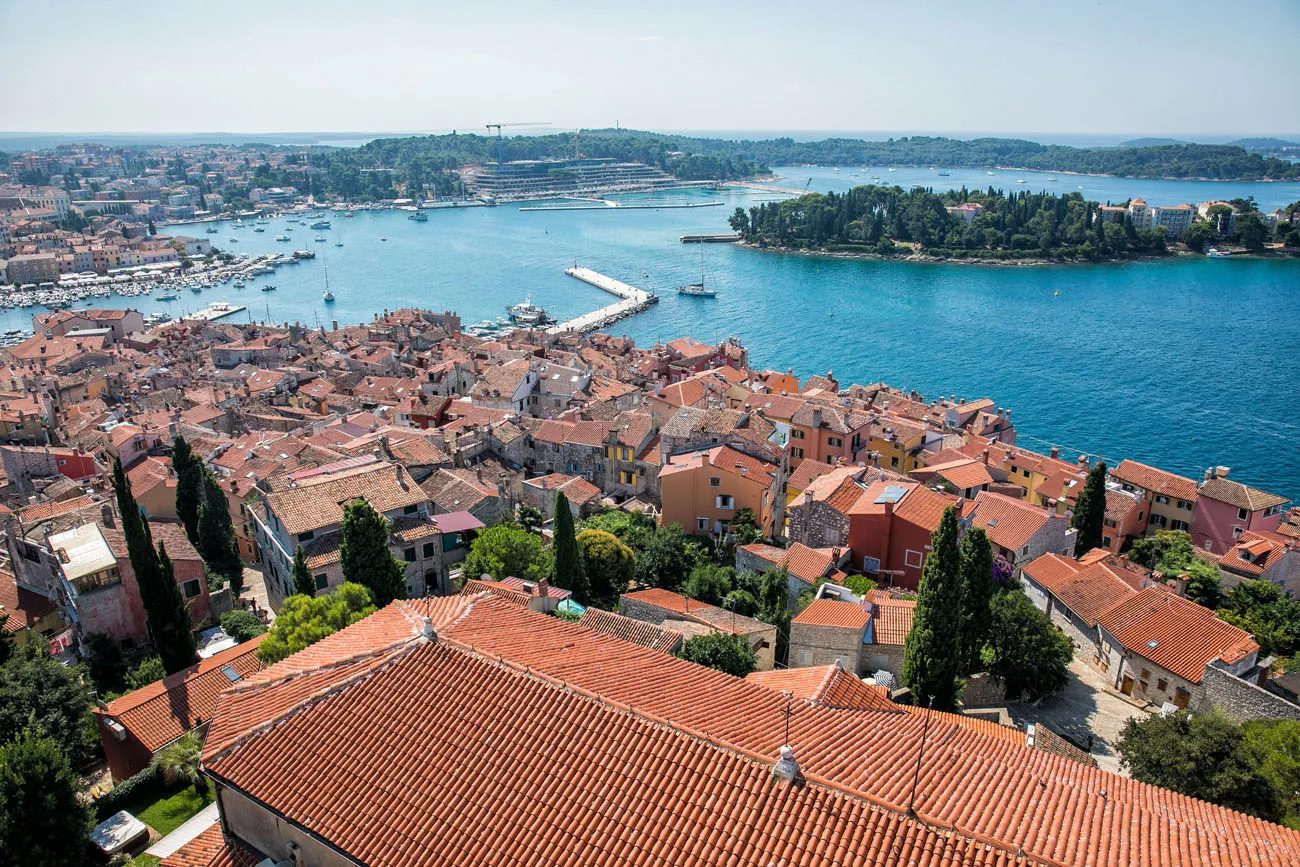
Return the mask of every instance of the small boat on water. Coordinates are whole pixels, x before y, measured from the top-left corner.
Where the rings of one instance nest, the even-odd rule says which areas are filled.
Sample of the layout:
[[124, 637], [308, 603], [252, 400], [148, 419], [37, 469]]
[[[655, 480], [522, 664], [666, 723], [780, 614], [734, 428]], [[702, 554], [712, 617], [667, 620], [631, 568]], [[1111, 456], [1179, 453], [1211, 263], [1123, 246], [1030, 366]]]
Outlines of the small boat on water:
[[272, 284], [268, 284], [261, 287], [263, 292], [274, 291], [276, 288], [276, 286]]
[[550, 319], [545, 309], [531, 304], [531, 295], [524, 302], [506, 308], [506, 312], [511, 320], [520, 325], [544, 325], [549, 323]]
[[282, 234], [276, 236], [275, 240], [278, 242], [289, 242], [291, 239], [286, 235]]
[[309, 227], [314, 230], [320, 230], [329, 229], [331, 225], [329, 220], [318, 220], [318, 221], [311, 223]]
[[382, 242], [386, 241], [387, 239], [387, 238], [382, 236], [378, 239]]
[[168, 291], [155, 296], [155, 299], [159, 301], [172, 301], [176, 300], [180, 297], [178, 293]]
[[1206, 257], [1212, 259], [1227, 259], [1231, 258], [1231, 253], [1228, 251], [1216, 248], [1210, 248], [1205, 252]]
[[258, 226], [254, 228], [254, 232], [257, 233], [261, 233], [265, 231], [265, 229], [260, 226]]
[[205, 231], [209, 234], [217, 234], [219, 230], [215, 227], [208, 227]]
[[947, 171], [939, 171], [936, 175], [943, 177], [947, 177], [951, 176], [951, 172]]
[[416, 212], [408, 216], [408, 219], [416, 222], [427, 222], [428, 218], [427, 213], [423, 210], [417, 210]]
[[329, 304], [334, 302], [335, 297], [330, 289], [328, 281], [328, 267], [326, 262], [324, 265], [324, 291], [322, 296], [324, 303]]
[[202, 291], [202, 287], [198, 286], [191, 287], [191, 291], [196, 294], [200, 294]]
[[676, 289], [678, 294], [694, 297], [707, 297], [712, 298], [717, 296], [717, 290], [705, 287], [703, 283], [693, 283], [684, 286], [680, 286]]

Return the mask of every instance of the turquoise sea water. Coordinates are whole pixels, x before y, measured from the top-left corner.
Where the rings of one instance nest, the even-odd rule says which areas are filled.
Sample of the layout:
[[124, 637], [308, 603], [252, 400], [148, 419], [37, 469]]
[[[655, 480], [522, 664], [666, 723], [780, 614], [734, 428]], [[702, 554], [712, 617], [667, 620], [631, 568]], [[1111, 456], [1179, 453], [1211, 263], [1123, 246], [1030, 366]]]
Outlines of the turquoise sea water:
[[[602, 306], [613, 298], [562, 274], [575, 262], [661, 294], [661, 304], [610, 329], [645, 345], [689, 333], [707, 341], [735, 335], [744, 341], [756, 366], [792, 367], [802, 376], [833, 370], [841, 382], [882, 380], [930, 395], [989, 396], [1011, 411], [1026, 446], [1102, 455], [1112, 463], [1127, 456], [1197, 478], [1211, 464], [1233, 466], [1233, 477], [1284, 495], [1300, 498], [1300, 261], [1166, 261], [1094, 266], [990, 266], [858, 261], [754, 251], [727, 245], [681, 245], [681, 234], [723, 232], [732, 209], [775, 195], [752, 191], [696, 192], [658, 198], [722, 202], [719, 208], [521, 212], [517, 206], [430, 212], [428, 223], [413, 223], [401, 212], [363, 212], [348, 220], [333, 214], [327, 243], [313, 243], [316, 231], [294, 224], [289, 245], [273, 241], [287, 224], [276, 220], [261, 233], [224, 226], [211, 240], [224, 249], [246, 253], [312, 248], [318, 259], [281, 269], [240, 291], [229, 285], [168, 303], [142, 297], [124, 300], [143, 311], [193, 309], [218, 300], [250, 305], [235, 321], [360, 322], [385, 309], [414, 305], [458, 311], [467, 326], [529, 296], [561, 319]], [[925, 169], [876, 170], [785, 168], [779, 185], [830, 189], [868, 182], [873, 174], [900, 185], [994, 185], [1049, 189], [1084, 185], [1087, 197], [1118, 201], [1137, 194], [1154, 204], [1254, 195], [1267, 210], [1300, 198], [1300, 185], [1146, 181], [959, 169], [944, 179]], [[699, 278], [702, 263], [706, 281], [720, 290], [716, 300], [680, 297], [671, 288]], [[29, 327], [34, 309], [0, 314], [2, 328]], [[336, 304], [321, 302], [326, 262]], [[197, 234], [203, 230], [176, 226], [168, 232]], [[123, 306], [124, 299], [109, 298], [98, 306]], [[257, 291], [267, 281], [279, 286], [276, 292]]]

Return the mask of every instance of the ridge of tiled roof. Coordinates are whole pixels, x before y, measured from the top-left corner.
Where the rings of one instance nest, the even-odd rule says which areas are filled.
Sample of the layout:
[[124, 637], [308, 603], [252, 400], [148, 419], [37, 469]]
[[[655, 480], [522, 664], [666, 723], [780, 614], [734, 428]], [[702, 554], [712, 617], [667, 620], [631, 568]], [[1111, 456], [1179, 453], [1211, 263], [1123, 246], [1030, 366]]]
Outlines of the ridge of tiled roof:
[[[725, 861], [712, 847], [733, 838], [712, 817], [756, 815], [745, 850], [725, 843], [725, 853], [739, 864], [767, 864], [776, 854], [769, 835], [780, 835], [788, 863], [938, 864], [1123, 865], [1134, 863], [1291, 865], [1300, 859], [1300, 833], [1021, 745], [940, 715], [829, 708], [805, 703], [789, 718], [784, 697], [770, 689], [490, 599], [478, 601], [430, 640], [415, 637], [394, 658], [329, 694], [305, 696], [232, 748], [205, 751], [205, 765], [221, 782], [246, 790], [356, 859], [371, 864], [414, 864], [393, 845], [414, 835], [448, 864], [535, 863], [563, 850], [585, 864], [641, 863], [651, 850], [668, 863]], [[807, 784], [792, 789], [772, 783], [771, 768], [780, 744], [791, 743]], [[406, 809], [408, 791], [456, 801], [450, 810]], [[470, 837], [452, 828], [457, 845], [444, 835], [469, 802], [476, 806]], [[576, 822], [571, 805], [592, 798], [628, 805], [614, 812], [582, 810]], [[928, 726], [926, 761], [913, 793], [913, 775], [922, 729]], [[503, 712], [510, 718], [489, 741], [471, 734]], [[430, 756], [445, 756], [472, 775], [440, 773]], [[220, 731], [225, 704], [240, 702], [239, 688], [223, 694], [213, 732]], [[376, 764], [373, 743], [407, 743]], [[817, 800], [760, 803], [754, 797], [793, 797], [797, 791]], [[396, 604], [418, 612], [438, 599]], [[542, 823], [519, 823], [520, 810]], [[366, 720], [367, 737], [357, 738], [359, 721]]]
[[1251, 511], [1259, 511], [1270, 507], [1283, 505], [1289, 502], [1287, 498], [1247, 486], [1237, 481], [1224, 478], [1214, 478], [1202, 483], [1198, 496], [1209, 498]]
[[648, 649], [666, 653], [670, 652], [683, 639], [680, 634], [664, 630], [653, 624], [592, 607], [587, 607], [579, 618], [578, 624], [612, 637], [637, 644]]
[[1156, 493], [1188, 501], [1194, 501], [1198, 495], [1196, 481], [1172, 473], [1131, 460], [1125, 459], [1108, 472], [1112, 478]]

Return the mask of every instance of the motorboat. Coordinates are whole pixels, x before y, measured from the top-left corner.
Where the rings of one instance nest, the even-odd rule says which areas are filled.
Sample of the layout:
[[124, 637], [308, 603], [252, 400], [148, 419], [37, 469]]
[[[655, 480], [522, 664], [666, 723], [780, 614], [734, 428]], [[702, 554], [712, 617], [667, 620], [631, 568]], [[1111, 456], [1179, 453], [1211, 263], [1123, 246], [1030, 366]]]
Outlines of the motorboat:
[[506, 308], [506, 312], [511, 320], [518, 324], [525, 325], [543, 325], [548, 323], [550, 319], [545, 308], [531, 304], [531, 295], [524, 302]]
[[320, 230], [329, 229], [331, 225], [329, 220], [318, 220], [318, 221], [311, 223], [309, 227], [314, 230]]
[[427, 214], [424, 210], [419, 210], [408, 216], [408, 219], [417, 222], [427, 222], [428, 218]]

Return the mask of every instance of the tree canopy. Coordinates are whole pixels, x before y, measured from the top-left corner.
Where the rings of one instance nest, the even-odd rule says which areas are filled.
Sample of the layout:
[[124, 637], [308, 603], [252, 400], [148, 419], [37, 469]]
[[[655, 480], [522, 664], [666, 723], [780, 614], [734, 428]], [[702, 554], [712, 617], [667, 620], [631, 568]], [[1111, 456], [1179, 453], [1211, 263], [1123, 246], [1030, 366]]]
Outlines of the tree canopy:
[[673, 523], [656, 529], [638, 553], [636, 565], [636, 580], [643, 586], [677, 590], [685, 580], [696, 563], [696, 558], [681, 528]]
[[952, 506], [946, 508], [930, 542], [932, 548], [923, 565], [912, 628], [905, 641], [903, 681], [912, 691], [914, 704], [925, 706], [932, 700], [934, 708], [947, 711], [955, 707], [961, 685], [959, 678], [962, 661], [962, 591], [957, 520]]
[[176, 511], [190, 541], [197, 546], [199, 538], [198, 533], [199, 510], [204, 496], [202, 483], [204, 469], [199, 458], [194, 455], [189, 444], [183, 436], [178, 435], [173, 439], [172, 456], [172, 466], [177, 478], [176, 493]]
[[1223, 602], [1221, 579], [1217, 567], [1197, 556], [1189, 534], [1183, 531], [1159, 530], [1154, 535], [1135, 541], [1129, 549], [1130, 559], [1148, 568], [1157, 570], [1167, 577], [1187, 576], [1185, 595], [1194, 602], [1208, 608], [1217, 609]]
[[590, 598], [588, 579], [585, 572], [582, 554], [577, 544], [574, 520], [566, 495], [561, 491], [556, 493], [555, 504], [553, 553], [554, 559], [553, 579], [555, 586], [569, 590], [578, 603], [586, 605]]
[[1104, 526], [1106, 507], [1106, 494], [1105, 485], [1107, 469], [1105, 462], [1099, 461], [1089, 470], [1082, 489], [1079, 494], [1070, 525], [1078, 531], [1075, 546], [1075, 556], [1079, 557], [1096, 548], [1101, 548], [1104, 543]]
[[964, 534], [959, 547], [962, 602], [962, 622], [961, 626], [963, 674], [968, 674], [981, 670], [981, 652], [990, 637], [992, 629], [991, 605], [996, 589], [991, 546], [984, 531], [979, 528], [971, 528]]
[[88, 835], [94, 824], [90, 805], [81, 798], [79, 783], [60, 742], [32, 731], [24, 731], [0, 744], [0, 851], [29, 867], [66, 867], [86, 863]]
[[355, 499], [344, 508], [340, 552], [340, 561], [344, 581], [361, 585], [369, 590], [376, 606], [383, 607], [395, 599], [406, 599], [405, 564], [394, 557], [389, 547], [391, 527], [387, 519], [363, 499]]
[[87, 759], [97, 747], [98, 740], [91, 714], [90, 690], [77, 669], [63, 665], [49, 655], [42, 642], [33, 640], [17, 648], [10, 660], [0, 667], [0, 743], [10, 741], [26, 729], [53, 740], [62, 754], [79, 764]]
[[1055, 628], [1046, 614], [1039, 610], [1021, 590], [1015, 589], [996, 593], [990, 604], [991, 617], [988, 638], [987, 671], [1003, 682], [1008, 700], [1024, 698], [1032, 701], [1064, 687], [1073, 651], [1071, 642]]
[[756, 655], [742, 636], [735, 636], [720, 632], [713, 632], [693, 637], [684, 643], [679, 653], [683, 659], [718, 670], [737, 677], [744, 677], [756, 669]]
[[369, 590], [360, 584], [345, 583], [329, 594], [311, 597], [295, 595], [286, 599], [271, 629], [256, 651], [258, 658], [269, 666], [362, 619], [376, 610]]
[[315, 596], [316, 591], [315, 582], [306, 562], [305, 553], [301, 545], [297, 545], [295, 549], [291, 570], [295, 595]]
[[534, 581], [547, 577], [550, 572], [550, 560], [539, 537], [515, 525], [502, 524], [487, 528], [479, 533], [472, 543], [462, 567], [462, 575], [467, 579], [488, 575], [497, 580], [513, 577]]
[[1243, 731], [1219, 711], [1193, 714], [1182, 711], [1166, 716], [1155, 715], [1127, 721], [1116, 746], [1123, 767], [1127, 768], [1135, 779], [1273, 821], [1281, 817], [1282, 807], [1276, 790], [1259, 768], [1247, 747]]
[[232, 593], [237, 599], [242, 588], [242, 565], [228, 500], [223, 489], [210, 471], [205, 467], [200, 470], [202, 501], [199, 507], [197, 547], [204, 560], [211, 569], [229, 579]]
[[632, 550], [611, 533], [597, 529], [582, 529], [575, 538], [582, 554], [585, 573], [589, 582], [591, 601], [603, 607], [612, 607], [626, 590], [633, 576], [635, 565], [635, 556]]

